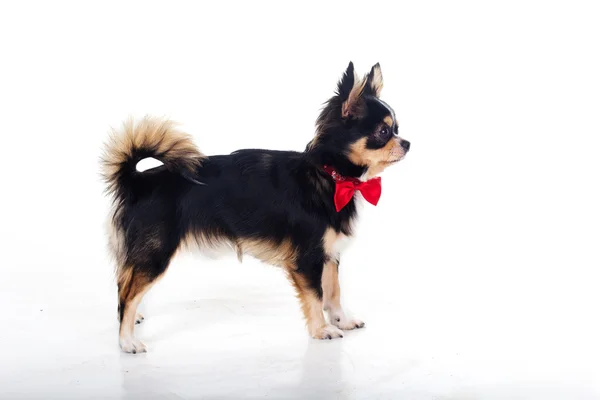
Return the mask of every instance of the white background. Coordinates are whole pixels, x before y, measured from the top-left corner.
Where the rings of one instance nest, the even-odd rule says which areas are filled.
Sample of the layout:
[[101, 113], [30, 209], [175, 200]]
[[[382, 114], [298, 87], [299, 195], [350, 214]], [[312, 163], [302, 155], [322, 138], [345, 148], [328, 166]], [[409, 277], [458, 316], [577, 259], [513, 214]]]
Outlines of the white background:
[[[0, 5], [0, 104], [1, 166], [0, 391], [0, 398], [235, 398], [600, 399], [600, 211], [598, 152], [600, 148], [600, 12], [596, 2], [547, 1], [370, 3], [208, 3], [9, 2]], [[294, 294], [280, 271], [248, 259], [240, 266], [233, 257], [211, 262], [197, 256], [176, 257], [167, 276], [145, 299], [146, 322], [135, 331], [149, 347], [147, 355], [121, 355], [117, 343], [116, 292], [102, 228], [109, 203], [99, 178], [99, 155], [109, 128], [129, 116], [165, 115], [183, 123], [205, 154], [221, 154], [247, 147], [302, 150], [314, 133], [314, 119], [350, 60], [363, 72], [380, 61], [385, 82], [382, 98], [396, 109], [401, 135], [413, 143], [407, 159], [384, 174], [381, 205], [364, 207], [356, 241], [342, 259], [342, 297], [349, 310], [368, 325], [335, 341], [320, 342], [308, 338]]]

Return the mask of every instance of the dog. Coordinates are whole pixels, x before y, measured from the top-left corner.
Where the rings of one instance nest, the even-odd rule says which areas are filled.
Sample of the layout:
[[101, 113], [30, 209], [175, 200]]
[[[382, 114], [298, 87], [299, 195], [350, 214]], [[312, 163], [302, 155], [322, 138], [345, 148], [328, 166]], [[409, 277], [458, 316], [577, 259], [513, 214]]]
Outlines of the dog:
[[[178, 130], [173, 122], [150, 117], [135, 123], [130, 118], [119, 132], [113, 132], [106, 145], [102, 161], [102, 174], [114, 203], [109, 219], [110, 233], [109, 246], [117, 265], [119, 345], [127, 353], [147, 352], [146, 346], [134, 336], [134, 325], [143, 319], [136, 310], [144, 295], [166, 271], [175, 253], [186, 248], [213, 248], [224, 245], [236, 252], [240, 260], [246, 253], [264, 262], [282, 267], [297, 292], [310, 335], [316, 339], [342, 338], [343, 331], [364, 327], [362, 320], [348, 318], [341, 307], [338, 274], [340, 259], [336, 243], [352, 234], [357, 212], [357, 201], [366, 201], [376, 204], [381, 193], [379, 174], [387, 167], [403, 159], [411, 144], [398, 136], [398, 127], [393, 109], [379, 98], [384, 82], [379, 64], [374, 65], [368, 74], [359, 78], [351, 61], [338, 84], [336, 94], [325, 103], [316, 123], [316, 133], [303, 152], [248, 149], [236, 151], [229, 155], [204, 156], [188, 135]], [[161, 161], [163, 165], [141, 172], [136, 170], [137, 163], [148, 156]]]

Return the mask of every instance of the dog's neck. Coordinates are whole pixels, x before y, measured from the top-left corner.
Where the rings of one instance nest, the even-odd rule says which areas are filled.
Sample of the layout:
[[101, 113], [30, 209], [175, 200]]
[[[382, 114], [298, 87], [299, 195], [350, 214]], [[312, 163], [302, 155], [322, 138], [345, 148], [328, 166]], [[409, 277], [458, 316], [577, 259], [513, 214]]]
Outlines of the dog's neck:
[[327, 165], [335, 169], [340, 175], [348, 177], [361, 178], [365, 173], [367, 168], [362, 166], [358, 166], [349, 161], [345, 155], [328, 151], [317, 147], [310, 150], [307, 153], [312, 160], [319, 166]]

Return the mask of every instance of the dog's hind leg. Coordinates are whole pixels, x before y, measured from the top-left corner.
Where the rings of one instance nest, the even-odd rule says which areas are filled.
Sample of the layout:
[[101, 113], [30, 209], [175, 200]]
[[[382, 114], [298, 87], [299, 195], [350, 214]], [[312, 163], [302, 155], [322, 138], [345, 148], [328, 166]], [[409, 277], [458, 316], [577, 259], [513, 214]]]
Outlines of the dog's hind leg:
[[[165, 224], [161, 224], [157, 221], [139, 219], [128, 226], [128, 235], [122, 246], [124, 248], [121, 266], [117, 269], [118, 299], [118, 307], [120, 327], [119, 334], [119, 341], [122, 351], [130, 353], [146, 352], [146, 346], [134, 336], [134, 325], [140, 322], [143, 317], [137, 313], [137, 308], [145, 294], [165, 272], [179, 244], [179, 237], [174, 229]], [[170, 215], [159, 215], [168, 221]]]
[[148, 291], [165, 272], [170, 261], [171, 254], [163, 254], [163, 258], [154, 253], [153, 257], [149, 257], [145, 263], [122, 267], [119, 271], [118, 281], [119, 313], [120, 328], [119, 333], [119, 341], [121, 349], [125, 352], [137, 354], [135, 353], [147, 352], [146, 346], [134, 336], [134, 326], [137, 320], [141, 315], [137, 313], [137, 309], [143, 297]]
[[[145, 317], [140, 313], [136, 313], [135, 320], [135, 325], [141, 324], [145, 319]], [[117, 313], [117, 321], [121, 322], [119, 321], [121, 320], [120, 313], [120, 306], [118, 306]]]
[[135, 267], [125, 267], [119, 278], [119, 317], [120, 321], [119, 340], [120, 347], [124, 352], [136, 354], [148, 351], [146, 346], [134, 336], [134, 325], [136, 322], [137, 312], [137, 308], [143, 297], [155, 282], [157, 277], [150, 275]]

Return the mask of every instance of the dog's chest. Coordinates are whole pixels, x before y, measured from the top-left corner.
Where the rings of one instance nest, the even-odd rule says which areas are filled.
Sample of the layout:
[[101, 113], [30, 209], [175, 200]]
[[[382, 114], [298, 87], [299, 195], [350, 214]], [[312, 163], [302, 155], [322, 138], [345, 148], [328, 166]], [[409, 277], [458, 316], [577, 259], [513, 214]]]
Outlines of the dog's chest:
[[357, 228], [358, 223], [361, 212], [364, 205], [365, 201], [361, 194], [357, 192], [354, 197], [354, 201], [356, 208], [356, 213], [347, 223], [348, 232], [351, 232], [347, 235], [340, 232], [336, 235], [330, 247], [331, 254], [336, 256], [342, 253], [351, 246], [354, 241], [355, 231]]
[[352, 241], [353, 241], [352, 236], [348, 236], [343, 234], [339, 234], [332, 246], [331, 251], [332, 255], [338, 255], [344, 252], [350, 245]]

